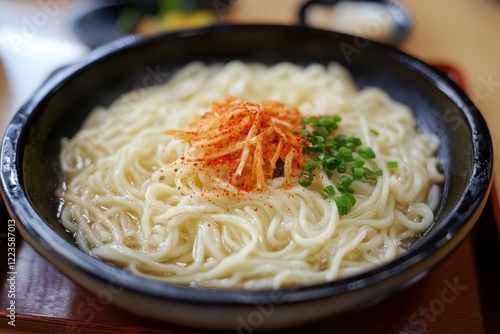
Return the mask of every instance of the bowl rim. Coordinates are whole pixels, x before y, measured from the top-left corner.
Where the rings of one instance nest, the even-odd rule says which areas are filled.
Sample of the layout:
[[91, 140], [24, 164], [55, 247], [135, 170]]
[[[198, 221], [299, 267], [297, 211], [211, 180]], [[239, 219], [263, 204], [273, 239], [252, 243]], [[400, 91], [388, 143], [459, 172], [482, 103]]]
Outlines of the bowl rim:
[[[107, 282], [114, 277], [120, 277], [120, 283], [129, 290], [139, 294], [193, 303], [253, 305], [257, 302], [268, 300], [277, 290], [268, 289], [264, 290], [220, 289], [201, 287], [194, 288], [161, 282], [141, 277], [92, 257], [75, 247], [69, 247], [38, 215], [28, 199], [23, 185], [21, 137], [32, 116], [37, 110], [37, 106], [56, 92], [65, 83], [94, 63], [110, 57], [118, 56], [122, 52], [164, 39], [186, 38], [206, 34], [220, 34], [256, 30], [286, 30], [290, 33], [301, 32], [326, 35], [333, 40], [344, 40], [353, 41], [359, 37], [302, 26], [275, 25], [269, 24], [230, 24], [165, 33], [146, 37], [130, 36], [102, 46], [92, 51], [76, 63], [60, 70], [43, 83], [19, 110], [8, 125], [3, 138], [0, 156], [2, 160], [1, 177], [2, 193], [10, 213], [20, 224], [23, 237], [40, 252], [48, 252], [59, 261], [72, 266], [101, 282]], [[454, 248], [466, 237], [463, 228], [472, 216], [482, 209], [492, 182], [493, 153], [491, 137], [485, 121], [479, 111], [459, 86], [443, 73], [424, 62], [390, 46], [371, 41], [369, 47], [378, 49], [400, 65], [412, 70], [433, 84], [458, 106], [471, 130], [473, 143], [473, 177], [467, 182], [467, 188], [458, 201], [454, 212], [441, 222], [444, 227], [429, 237], [428, 243], [417, 246], [392, 261], [360, 274], [329, 282], [278, 290], [286, 294], [286, 302], [300, 302], [337, 295], [362, 289], [382, 283], [402, 271], [408, 270], [431, 255], [434, 250], [443, 247], [457, 234], [462, 234]]]

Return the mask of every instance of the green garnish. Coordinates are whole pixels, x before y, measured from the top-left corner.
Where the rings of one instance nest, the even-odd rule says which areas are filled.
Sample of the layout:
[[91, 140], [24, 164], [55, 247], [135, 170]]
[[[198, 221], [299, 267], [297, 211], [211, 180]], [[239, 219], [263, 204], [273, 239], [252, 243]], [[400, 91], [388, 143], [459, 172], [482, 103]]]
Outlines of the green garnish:
[[[323, 198], [334, 198], [341, 216], [347, 214], [356, 203], [354, 196], [355, 189], [351, 185], [356, 179], [374, 185], [377, 181], [377, 177], [383, 175], [380, 168], [373, 170], [365, 167], [366, 161], [377, 157], [371, 147], [362, 147], [361, 139], [349, 134], [340, 134], [334, 137], [333, 133], [338, 127], [341, 117], [336, 115], [331, 116], [310, 117], [302, 119], [303, 130], [299, 133], [304, 136], [303, 145], [303, 150], [310, 159], [304, 164], [302, 174], [298, 182], [302, 187], [309, 187], [313, 182], [316, 170], [322, 170], [330, 180], [334, 174], [341, 175], [339, 181], [334, 185], [328, 185], [320, 192]], [[375, 130], [369, 130], [374, 134], [379, 135]], [[352, 176], [346, 174], [348, 170], [352, 172]], [[336, 197], [337, 191], [341, 194]]]
[[398, 162], [396, 161], [391, 161], [387, 162], [387, 167], [391, 169], [397, 168], [398, 166]]
[[339, 215], [346, 215], [356, 203], [356, 200], [353, 195], [349, 194], [343, 194], [345, 195], [335, 198], [335, 201], [338, 209]]
[[373, 129], [369, 129], [370, 133], [376, 136], [379, 136], [379, 132], [377, 130]]
[[321, 194], [324, 199], [334, 196], [336, 192], [335, 193], [335, 188], [331, 185], [329, 185], [325, 187]]
[[368, 169], [360, 167], [355, 167], [352, 169], [353, 173], [353, 178], [356, 179], [360, 179], [365, 175], [367, 171], [369, 171]]
[[357, 167], [361, 167], [365, 164], [365, 160], [361, 158], [357, 157], [359, 158], [355, 158], [353, 161], [354, 163]]
[[355, 192], [355, 190], [350, 186], [354, 180], [354, 179], [346, 175], [343, 175], [340, 180], [337, 184], [337, 188], [341, 193], [346, 194], [344, 193], [349, 193], [351, 194]]
[[373, 151], [370, 147], [365, 147], [358, 150], [358, 154], [362, 157], [366, 159], [372, 159], [376, 157], [375, 153]]

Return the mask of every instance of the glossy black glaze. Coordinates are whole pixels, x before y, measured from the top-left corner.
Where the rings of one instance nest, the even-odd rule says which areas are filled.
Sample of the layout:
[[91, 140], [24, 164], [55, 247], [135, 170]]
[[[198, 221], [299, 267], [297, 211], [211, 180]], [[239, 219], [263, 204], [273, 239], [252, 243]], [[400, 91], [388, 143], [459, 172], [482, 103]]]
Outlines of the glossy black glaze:
[[[78, 283], [95, 293], [109, 292], [113, 303], [138, 314], [185, 325], [209, 328], [237, 328], [239, 319], [247, 319], [254, 312], [264, 311], [256, 305], [267, 305], [269, 310], [258, 328], [276, 328], [294, 325], [326, 316], [369, 305], [421, 278], [456, 248], [473, 226], [485, 202], [492, 180], [493, 155], [491, 138], [484, 119], [466, 95], [445, 75], [424, 63], [390, 47], [346, 35], [300, 27], [242, 25], [214, 27], [155, 36], [141, 40], [134, 36], [97, 49], [78, 63], [62, 69], [48, 80], [18, 112], [7, 129], [2, 145], [2, 190], [8, 207], [25, 239], [48, 260]], [[439, 155], [446, 178], [442, 200], [433, 228], [403, 256], [386, 265], [360, 275], [330, 283], [277, 291], [233, 291], [175, 286], [140, 278], [86, 255], [77, 249], [72, 239], [57, 221], [54, 191], [59, 181], [57, 158], [61, 136], [72, 136], [93, 107], [110, 103], [121, 94], [132, 89], [165, 81], [177, 68], [193, 60], [203, 60], [210, 63], [233, 59], [271, 63], [289, 61], [301, 64], [336, 61], [347, 67], [360, 87], [376, 86], [386, 90], [393, 98], [413, 107], [420, 131], [436, 133], [443, 143]]]

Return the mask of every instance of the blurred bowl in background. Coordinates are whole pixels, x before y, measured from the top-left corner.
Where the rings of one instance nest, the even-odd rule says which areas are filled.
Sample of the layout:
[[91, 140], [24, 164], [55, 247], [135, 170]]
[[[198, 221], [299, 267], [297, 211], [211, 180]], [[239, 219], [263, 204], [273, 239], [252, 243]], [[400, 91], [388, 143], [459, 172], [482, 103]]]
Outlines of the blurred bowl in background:
[[138, 34], [147, 35], [167, 31], [200, 27], [218, 23], [224, 12], [232, 6], [231, 0], [142, 0], [117, 0], [108, 1], [76, 18], [73, 27], [76, 35], [90, 48], [95, 48], [128, 35]]
[[403, 41], [409, 32], [412, 24], [410, 14], [402, 4], [384, 0], [311, 0], [304, 3], [301, 7], [299, 13], [299, 19], [301, 24], [316, 28], [324, 29], [349, 34], [360, 37], [366, 38], [390, 45], [395, 45]]

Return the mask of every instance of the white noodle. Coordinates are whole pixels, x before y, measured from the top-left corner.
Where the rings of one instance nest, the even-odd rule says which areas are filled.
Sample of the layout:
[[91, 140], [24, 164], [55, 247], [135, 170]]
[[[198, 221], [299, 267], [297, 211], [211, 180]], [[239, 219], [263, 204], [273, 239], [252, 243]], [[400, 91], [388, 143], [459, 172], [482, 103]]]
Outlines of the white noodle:
[[[234, 61], [227, 64], [207, 65], [196, 62], [184, 67], [167, 83], [151, 88], [136, 90], [124, 95], [107, 108], [97, 107], [74, 138], [64, 140], [60, 160], [65, 179], [64, 202], [60, 215], [63, 225], [74, 234], [77, 244], [89, 254], [120, 265], [137, 274], [163, 281], [181, 284], [229, 288], [262, 289], [335, 280], [364, 271], [391, 260], [403, 252], [401, 242], [429, 228], [439, 200], [439, 188], [435, 184], [444, 179], [438, 168], [439, 160], [434, 157], [440, 142], [435, 136], [417, 133], [415, 121], [409, 108], [394, 101], [380, 89], [370, 88], [358, 92], [347, 71], [342, 66], [313, 64], [304, 68], [287, 62], [269, 66]], [[346, 216], [339, 216], [334, 200], [324, 200], [316, 190], [298, 186], [285, 188], [279, 178], [269, 182], [263, 191], [242, 193], [234, 186], [198, 166], [182, 164], [177, 160], [187, 145], [165, 134], [166, 129], [184, 129], [210, 107], [212, 102], [221, 100], [229, 95], [250, 101], [275, 100], [296, 106], [304, 116], [340, 114], [342, 118], [338, 132], [356, 135], [377, 154], [376, 160], [366, 162], [369, 168], [382, 168], [383, 174], [374, 186], [358, 181], [354, 181], [356, 204]], [[335, 185], [339, 178], [335, 174], [332, 180], [319, 175], [319, 186]], [[387, 162], [397, 161], [397, 168], [388, 168]]]

